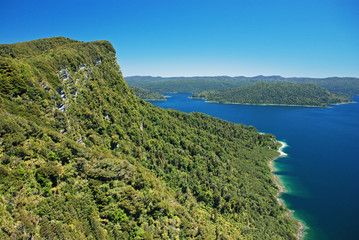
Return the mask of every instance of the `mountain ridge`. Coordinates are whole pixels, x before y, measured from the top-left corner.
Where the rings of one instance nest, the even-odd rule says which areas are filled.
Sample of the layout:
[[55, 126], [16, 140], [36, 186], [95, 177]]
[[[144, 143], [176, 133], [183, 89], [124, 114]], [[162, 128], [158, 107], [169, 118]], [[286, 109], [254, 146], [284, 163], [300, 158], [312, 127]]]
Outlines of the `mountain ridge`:
[[225, 76], [197, 77], [173, 77], [169, 78], [137, 76], [125, 78], [129, 86], [138, 86], [152, 91], [161, 93], [180, 92], [185, 92], [194, 94], [210, 90], [224, 90], [226, 89], [244, 86], [248, 86], [257, 82], [263, 81], [271, 83], [278, 82], [310, 83], [316, 84], [332, 92], [348, 96], [359, 94], [359, 78], [349, 77], [337, 77], [321, 78], [297, 77], [285, 78], [277, 75], [269, 76], [264, 76], [260, 75], [253, 77], [238, 76], [234, 77]]

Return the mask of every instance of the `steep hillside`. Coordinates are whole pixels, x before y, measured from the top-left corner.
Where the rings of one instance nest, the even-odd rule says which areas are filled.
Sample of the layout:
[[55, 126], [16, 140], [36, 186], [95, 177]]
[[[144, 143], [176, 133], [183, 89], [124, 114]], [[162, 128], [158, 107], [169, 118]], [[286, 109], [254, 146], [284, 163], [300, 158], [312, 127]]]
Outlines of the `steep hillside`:
[[160, 109], [136, 97], [131, 89], [126, 85], [115, 57], [115, 51], [108, 41], [80, 42], [60, 37], [0, 46], [0, 239], [296, 239], [298, 223], [287, 215], [288, 211], [277, 202], [276, 195], [278, 190], [268, 165], [269, 161], [278, 155], [278, 144], [272, 134], [259, 134], [255, 128], [226, 122], [200, 113], [185, 114], [177, 111]]
[[327, 90], [312, 83], [298, 83], [282, 82], [272, 83], [260, 82], [253, 85], [219, 91], [206, 91], [193, 95], [194, 98], [203, 98], [209, 101], [212, 101], [224, 103], [259, 104], [295, 105], [314, 106], [319, 106], [323, 107], [332, 104], [351, 102], [351, 100], [345, 97], [340, 96], [330, 92]]

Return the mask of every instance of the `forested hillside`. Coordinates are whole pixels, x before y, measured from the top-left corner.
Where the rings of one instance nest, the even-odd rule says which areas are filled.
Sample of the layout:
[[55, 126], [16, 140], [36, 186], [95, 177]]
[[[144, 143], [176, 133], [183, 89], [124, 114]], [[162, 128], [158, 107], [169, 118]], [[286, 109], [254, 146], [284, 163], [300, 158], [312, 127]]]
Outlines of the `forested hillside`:
[[267, 76], [245, 77], [241, 76], [237, 77], [220, 76], [216, 77], [177, 77], [167, 78], [143, 76], [135, 76], [133, 77], [126, 77], [126, 82], [131, 86], [136, 86], [151, 90], [152, 91], [162, 93], [179, 92], [183, 92], [196, 94], [204, 91], [215, 90], [224, 90], [238, 87], [251, 85], [258, 82], [265, 82], [269, 83], [280, 82], [309, 83], [313, 83], [335, 93], [348, 96], [359, 95], [359, 78], [344, 77], [316, 78], [286, 78], [279, 76]]
[[130, 87], [133, 89], [136, 96], [144, 100], [166, 100], [163, 94], [157, 93], [149, 90], [134, 86], [135, 87]]
[[261, 82], [253, 84], [253, 85], [219, 91], [206, 91], [193, 95], [194, 98], [203, 98], [209, 101], [225, 103], [257, 104], [267, 104], [290, 105], [321, 106], [326, 106], [329, 104], [333, 104], [351, 102], [351, 100], [345, 97], [334, 94], [323, 88], [311, 83], [296, 83], [282, 82], [272, 83]]
[[253, 84], [253, 80], [241, 79], [243, 78], [220, 77], [196, 77], [180, 78], [182, 77], [174, 78], [148, 77], [142, 77], [138, 76], [136, 77], [126, 77], [126, 82], [131, 86], [136, 86], [156, 92], [161, 93], [198, 93], [203, 91], [212, 90], [222, 90], [242, 86]]
[[0, 46], [0, 239], [295, 239], [298, 231], [298, 222], [288, 216], [288, 210], [279, 204], [276, 198], [278, 190], [268, 165], [269, 161], [278, 155], [278, 144], [273, 135], [259, 133], [255, 128], [231, 123], [199, 113], [187, 114], [177, 111], [158, 108], [136, 97], [131, 89], [126, 85], [115, 57], [115, 50], [108, 41], [82, 42], [60, 37]]

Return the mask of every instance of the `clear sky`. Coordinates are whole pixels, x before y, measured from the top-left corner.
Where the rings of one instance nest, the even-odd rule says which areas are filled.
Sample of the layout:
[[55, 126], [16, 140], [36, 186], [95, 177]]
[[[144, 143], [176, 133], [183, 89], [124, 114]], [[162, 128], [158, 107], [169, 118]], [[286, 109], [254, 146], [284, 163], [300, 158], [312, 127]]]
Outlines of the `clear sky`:
[[0, 43], [11, 43], [55, 36], [63, 36], [81, 41], [108, 40], [114, 45], [121, 68], [125, 76], [138, 75], [167, 76], [214, 76], [218, 75], [239, 76], [274, 75], [308, 77], [348, 76], [359, 77], [359, 0], [116, 0], [99, 0], [95, 1], [71, 0], [58, 1], [52, 0], [0, 0], [1, 11], [0, 18], [1, 22]]

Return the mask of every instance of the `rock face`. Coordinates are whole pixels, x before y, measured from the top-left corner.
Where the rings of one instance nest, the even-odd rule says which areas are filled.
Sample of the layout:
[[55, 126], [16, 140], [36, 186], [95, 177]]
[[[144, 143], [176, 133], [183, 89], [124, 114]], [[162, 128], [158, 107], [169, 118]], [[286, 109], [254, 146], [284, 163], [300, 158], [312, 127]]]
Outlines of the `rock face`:
[[275, 195], [278, 190], [272, 178], [268, 162], [278, 155], [275, 137], [269, 134], [261, 135], [252, 127], [230, 123], [198, 113], [189, 114], [157, 108], [136, 97], [126, 84], [116, 60], [115, 51], [108, 41], [82, 42], [59, 37], [9, 45], [0, 45], [0, 230], [0, 239], [215, 239], [291, 239], [296, 237], [298, 224], [286, 215], [287, 210], [277, 203]]

